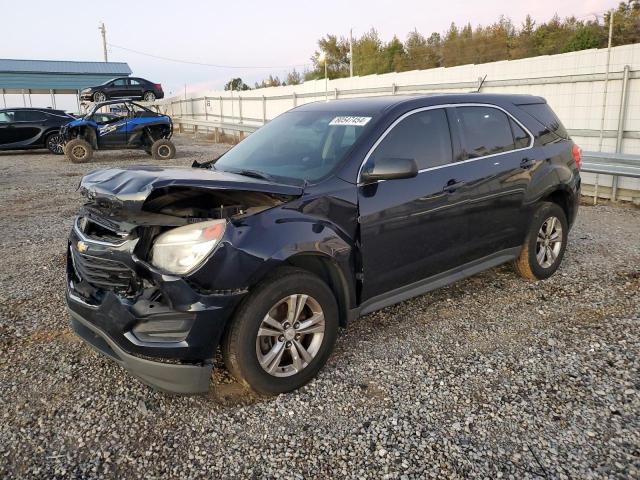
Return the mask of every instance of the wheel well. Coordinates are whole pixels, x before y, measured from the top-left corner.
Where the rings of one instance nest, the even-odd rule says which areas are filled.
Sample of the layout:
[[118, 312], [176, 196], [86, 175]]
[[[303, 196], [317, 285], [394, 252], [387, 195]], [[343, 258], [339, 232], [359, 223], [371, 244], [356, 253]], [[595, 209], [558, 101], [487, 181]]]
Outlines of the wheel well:
[[570, 195], [568, 192], [561, 190], [556, 190], [543, 199], [544, 201], [548, 201], [556, 204], [562, 208], [565, 214], [567, 221], [570, 222], [572, 218], [572, 208], [570, 200]]
[[330, 259], [319, 255], [307, 254], [300, 254], [288, 259], [287, 264], [303, 269], [317, 276], [327, 284], [334, 294], [337, 301], [339, 313], [339, 322], [340, 326], [344, 327], [348, 324], [350, 310], [352, 302], [347, 279], [345, 279], [339, 267]]
[[164, 138], [170, 138], [170, 128], [166, 125], [156, 125], [154, 126], [150, 126], [145, 129], [147, 134], [146, 136], [149, 146], [155, 141]]
[[97, 149], [97, 137], [94, 131], [90, 128], [85, 126], [80, 126], [82, 127], [78, 127], [70, 132], [70, 140], [77, 138], [83, 139], [89, 143], [92, 147], [92, 148]]

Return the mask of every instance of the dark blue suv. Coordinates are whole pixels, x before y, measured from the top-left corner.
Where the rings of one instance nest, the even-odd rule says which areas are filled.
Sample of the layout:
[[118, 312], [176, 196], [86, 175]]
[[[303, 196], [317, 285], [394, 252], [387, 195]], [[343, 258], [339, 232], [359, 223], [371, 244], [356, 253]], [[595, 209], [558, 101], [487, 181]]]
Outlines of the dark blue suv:
[[330, 356], [339, 328], [353, 319], [509, 261], [526, 280], [543, 280], [555, 272], [564, 256], [568, 232], [576, 217], [580, 195], [580, 152], [544, 99], [534, 96], [458, 94], [454, 95], [374, 97], [307, 104], [279, 116], [219, 158], [184, 170], [153, 167], [98, 169], [81, 180], [81, 190], [88, 200], [78, 215], [69, 239], [67, 299], [75, 331], [85, 340], [150, 385], [172, 392], [191, 393], [208, 390], [214, 354], [219, 346], [229, 371], [240, 381], [261, 394], [276, 394], [298, 388], [314, 377]]

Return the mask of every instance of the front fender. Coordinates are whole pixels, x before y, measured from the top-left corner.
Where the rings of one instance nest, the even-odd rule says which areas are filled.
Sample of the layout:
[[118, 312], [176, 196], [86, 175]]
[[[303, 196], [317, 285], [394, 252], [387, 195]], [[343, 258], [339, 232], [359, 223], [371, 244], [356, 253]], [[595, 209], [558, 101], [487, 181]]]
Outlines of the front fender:
[[275, 268], [289, 263], [290, 259], [302, 255], [316, 255], [332, 261], [348, 279], [353, 278], [355, 245], [353, 241], [328, 222], [306, 218], [293, 212], [291, 216], [282, 219], [276, 212], [283, 213], [279, 208], [272, 211], [237, 222], [230, 223], [222, 243], [203, 266], [188, 277], [190, 281], [212, 291], [233, 290], [244, 290], [256, 284]]

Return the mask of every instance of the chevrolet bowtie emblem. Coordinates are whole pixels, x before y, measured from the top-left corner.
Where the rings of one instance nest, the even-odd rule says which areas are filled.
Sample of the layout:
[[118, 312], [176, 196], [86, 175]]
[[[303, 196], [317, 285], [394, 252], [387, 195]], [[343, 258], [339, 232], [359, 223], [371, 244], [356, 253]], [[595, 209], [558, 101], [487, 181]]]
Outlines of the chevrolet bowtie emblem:
[[77, 246], [78, 251], [82, 253], [86, 252], [88, 249], [88, 245], [83, 241], [78, 241]]

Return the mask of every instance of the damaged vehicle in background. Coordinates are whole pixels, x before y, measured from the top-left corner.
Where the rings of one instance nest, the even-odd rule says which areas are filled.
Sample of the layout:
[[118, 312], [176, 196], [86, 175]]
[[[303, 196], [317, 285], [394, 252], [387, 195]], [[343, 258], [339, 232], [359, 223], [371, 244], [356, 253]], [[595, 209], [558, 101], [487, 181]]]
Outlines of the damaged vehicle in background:
[[214, 354], [220, 346], [226, 366], [239, 381], [262, 394], [276, 394], [296, 389], [310, 381], [328, 360], [340, 328], [353, 319], [511, 260], [520, 274], [527, 279], [545, 279], [554, 273], [563, 258], [569, 230], [576, 217], [580, 190], [580, 152], [542, 97], [471, 94], [451, 95], [374, 97], [307, 104], [277, 117], [215, 161], [194, 164], [192, 169], [168, 169], [154, 166], [97, 170], [84, 177], [79, 188], [87, 201], [75, 221], [68, 243], [67, 299], [72, 325], [79, 336], [149, 385], [169, 392], [194, 393], [208, 390]]
[[64, 153], [74, 163], [86, 163], [92, 158], [94, 150], [137, 149], [143, 149], [147, 154], [158, 160], [168, 160], [174, 158], [176, 150], [171, 138], [173, 131], [172, 121], [170, 117], [153, 111], [130, 100], [115, 100], [96, 104], [84, 116], [74, 120], [61, 128], [60, 135], [64, 144]]

